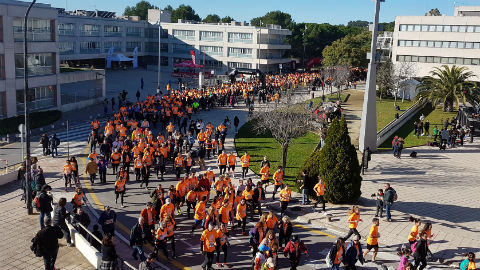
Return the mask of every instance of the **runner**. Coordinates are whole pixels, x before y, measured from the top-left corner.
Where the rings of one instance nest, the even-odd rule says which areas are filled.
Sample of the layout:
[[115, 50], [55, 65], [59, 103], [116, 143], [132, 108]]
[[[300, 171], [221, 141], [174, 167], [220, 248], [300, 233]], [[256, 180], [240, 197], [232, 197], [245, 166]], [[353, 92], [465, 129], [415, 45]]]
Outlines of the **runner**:
[[201, 266], [204, 270], [213, 268], [212, 267], [212, 266], [214, 258], [214, 252], [216, 248], [216, 243], [217, 233], [214, 229], [214, 226], [211, 222], [208, 226], [208, 228], [204, 230], [200, 238], [201, 244], [200, 248], [205, 257], [204, 261]]
[[417, 241], [417, 237], [419, 232], [419, 228], [421, 225], [421, 221], [419, 218], [415, 218], [411, 216], [410, 215], [409, 220], [410, 222], [414, 222], [414, 225], [411, 230], [408, 237], [408, 241], [410, 245], [411, 245]]
[[238, 227], [241, 227], [242, 231], [242, 235], [246, 236], [246, 217], [247, 209], [246, 202], [245, 198], [242, 198], [240, 202], [237, 206], [236, 211], [236, 219], [238, 223]]
[[206, 216], [206, 201], [207, 197], [206, 196], [202, 196], [200, 200], [195, 207], [194, 223], [192, 226], [191, 233], [191, 237], [193, 237], [194, 230], [199, 226], [201, 226], [203, 227], [204, 220]]
[[325, 205], [324, 194], [326, 190], [325, 184], [323, 180], [319, 174], [318, 178], [319, 182], [314, 186], [314, 191], [315, 191], [317, 196], [317, 200], [313, 206], [314, 210], [317, 206], [319, 202], [321, 202], [324, 215], [327, 215], [326, 208], [325, 210]]
[[[283, 180], [284, 172], [282, 166], [278, 166], [278, 167], [273, 176], [274, 182], [274, 189], [272, 195], [272, 202], [275, 198], [275, 195], [278, 189], [283, 189]], [[268, 177], [267, 178], [268, 180]]]
[[372, 257], [372, 262], [374, 262], [376, 258], [378, 251], [378, 239], [380, 236], [379, 231], [378, 233], [379, 219], [377, 218], [373, 218], [372, 223], [373, 223], [370, 229], [370, 231], [367, 238], [367, 248], [363, 255], [363, 256], [366, 261], [366, 255], [371, 251], [369, 250], [374, 249], [374, 251]]
[[246, 151], [242, 157], [241, 156], [242, 168], [242, 179], [246, 179], [245, 178], [248, 172], [249, 168], [250, 157]]
[[231, 170], [232, 173], [232, 176], [235, 177], [235, 173], [236, 159], [236, 154], [235, 156], [234, 152], [230, 152], [230, 155], [228, 155], [228, 170], [229, 174]]
[[289, 184], [285, 184], [284, 190], [283, 188], [280, 193], [280, 197], [281, 203], [280, 201], [281, 211], [282, 218], [288, 206], [291, 196], [291, 190], [288, 185]]
[[149, 231], [153, 231], [155, 227], [156, 219], [155, 217], [157, 216], [156, 210], [153, 207], [153, 206], [152, 202], [148, 202], [146, 205], [146, 208], [142, 209], [140, 215], [142, 218], [143, 216], [144, 224], [147, 227]]
[[119, 166], [122, 155], [117, 151], [119, 150], [115, 150], [111, 155], [111, 156], [112, 172], [114, 175], [116, 174]]
[[118, 201], [118, 197], [120, 196], [121, 207], [124, 208], [124, 197], [126, 190], [126, 184], [127, 178], [125, 174], [121, 172], [125, 172], [123, 168], [120, 168], [120, 173], [118, 178], [117, 176], [117, 179], [115, 183], [115, 202], [117, 205]]
[[[226, 226], [226, 223], [221, 223], [219, 229], [215, 232], [217, 233], [216, 238], [217, 238], [216, 243], [216, 250], [217, 254], [216, 259], [216, 263], [218, 267], [226, 267], [231, 268], [231, 267], [227, 262], [228, 247], [230, 244], [228, 240], [229, 233]], [[222, 250], [224, 255], [223, 260], [223, 266], [220, 262], [220, 253]]]
[[83, 196], [84, 198], [84, 195], [81, 188], [76, 188], [75, 191], [75, 193], [72, 199], [71, 203], [73, 208], [72, 212], [76, 213], [77, 208], [82, 206], [84, 201]]
[[349, 213], [349, 217], [347, 221], [349, 222], [349, 231], [347, 235], [343, 238], [345, 242], [352, 234], [354, 234], [360, 238], [362, 238], [357, 230], [358, 222], [362, 221], [362, 219], [360, 217], [360, 210], [358, 206], [352, 206], [352, 208], [350, 212]]
[[71, 181], [73, 168], [72, 167], [70, 160], [66, 160], [66, 164], [63, 167], [63, 172], [65, 184], [65, 191], [67, 191], [67, 186], [72, 187], [72, 185]]
[[219, 169], [220, 172], [218, 173], [221, 175], [226, 173], [227, 161], [228, 158], [226, 153], [222, 151], [221, 151], [217, 159], [217, 162]]

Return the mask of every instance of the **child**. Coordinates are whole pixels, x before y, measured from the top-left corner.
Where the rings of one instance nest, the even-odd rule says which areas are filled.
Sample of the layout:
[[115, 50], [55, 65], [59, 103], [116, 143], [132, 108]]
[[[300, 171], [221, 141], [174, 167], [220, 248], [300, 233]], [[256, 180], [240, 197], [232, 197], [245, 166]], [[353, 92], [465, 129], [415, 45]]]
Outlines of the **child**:
[[409, 249], [405, 247], [402, 247], [401, 251], [397, 253], [401, 258], [400, 257], [400, 262], [398, 267], [397, 270], [405, 270], [409, 264], [410, 265], [412, 264], [408, 263], [408, 258], [411, 254], [413, 252]]
[[358, 222], [361, 222], [362, 220], [360, 217], [360, 210], [358, 206], [352, 206], [351, 212], [350, 210], [349, 213], [349, 217], [347, 221], [349, 224], [349, 231], [347, 235], [343, 238], [345, 242], [352, 234], [354, 234], [359, 237], [359, 240], [361, 237], [358, 231], [357, 230]]
[[370, 251], [371, 249], [375, 249], [374, 250], [372, 258], [372, 261], [375, 261], [376, 256], [378, 252], [378, 239], [380, 236], [379, 232], [378, 234], [379, 219], [377, 218], [373, 218], [372, 223], [373, 223], [370, 229], [370, 231], [367, 240], [367, 248], [363, 255], [364, 259], [366, 256]]
[[383, 216], [384, 198], [384, 194], [382, 189], [379, 189], [377, 194], [375, 194], [376, 198], [376, 206], [377, 208], [375, 217], [379, 217], [382, 218]]
[[460, 267], [461, 270], [474, 270], [476, 269], [475, 260], [475, 254], [472, 252], [470, 252], [466, 254], [465, 255], [466, 258], [461, 262]]

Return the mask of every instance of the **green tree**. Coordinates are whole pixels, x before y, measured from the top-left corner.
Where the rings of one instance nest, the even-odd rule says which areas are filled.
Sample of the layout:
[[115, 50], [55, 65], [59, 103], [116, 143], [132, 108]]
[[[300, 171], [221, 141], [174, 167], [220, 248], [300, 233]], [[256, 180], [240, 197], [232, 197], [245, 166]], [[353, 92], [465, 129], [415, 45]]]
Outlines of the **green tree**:
[[456, 110], [458, 110], [461, 101], [464, 105], [467, 101], [473, 105], [478, 105], [480, 100], [480, 91], [475, 82], [470, 80], [476, 75], [465, 67], [443, 65], [440, 67], [436, 67], [430, 72], [430, 76], [424, 77], [421, 82], [417, 87], [419, 93], [415, 99], [426, 98], [431, 101], [435, 106], [439, 103], [443, 103], [443, 111], [453, 111], [453, 105], [456, 104]]
[[202, 21], [206, 23], [219, 23], [220, 21], [220, 17], [216, 14], [210, 14], [206, 16]]
[[175, 23], [180, 19], [194, 21], [201, 21], [200, 17], [190, 5], [185, 5], [183, 4], [178, 7], [179, 8], [173, 9], [171, 16], [171, 21]]
[[268, 24], [272, 24], [279, 25], [284, 29], [290, 29], [293, 27], [294, 23], [290, 14], [282, 12], [278, 10], [276, 11], [271, 11], [265, 14], [264, 16], [260, 17], [253, 18], [251, 21], [251, 25], [259, 27], [261, 21], [263, 27]]
[[394, 32], [395, 26], [395, 21], [391, 22], [387, 22], [389, 23], [383, 22], [385, 23], [379, 23], [379, 24], [381, 31], [392, 32]]
[[347, 123], [343, 115], [341, 120], [334, 119], [329, 129], [328, 129], [324, 147], [320, 151], [318, 167], [318, 174], [324, 179], [326, 187], [325, 197], [328, 201], [336, 204], [349, 203], [353, 203], [357, 201], [361, 194], [361, 184], [362, 178], [360, 174], [360, 167], [355, 147], [352, 145], [348, 130]]
[[157, 9], [159, 8], [155, 6], [148, 2], [149, 1], [142, 1], [138, 2], [135, 6], [127, 6], [124, 11], [123, 15], [126, 16], [139, 16], [141, 20], [146, 20], [148, 16], [148, 9]]
[[235, 19], [229, 16], [226, 16], [222, 18], [221, 21], [223, 23], [232, 23], [230, 22], [235, 21]]
[[394, 68], [393, 64], [390, 60], [385, 62], [378, 65], [377, 68], [377, 85], [378, 87], [377, 94], [380, 98], [380, 100], [387, 95], [391, 95], [395, 85], [394, 76]]
[[440, 16], [442, 15], [439, 10], [438, 8], [434, 8], [436, 9], [432, 9], [425, 14], [425, 16]]
[[348, 35], [341, 39], [334, 41], [331, 46], [326, 46], [322, 53], [323, 57], [323, 65], [327, 66], [346, 65], [356, 67], [366, 68], [368, 64], [368, 59], [366, 59], [366, 54], [370, 49], [371, 37], [371, 33], [366, 31], [355, 35]]
[[369, 22], [367, 21], [357, 20], [355, 21], [349, 21], [347, 25], [349, 27], [354, 27], [367, 28], [369, 24]]

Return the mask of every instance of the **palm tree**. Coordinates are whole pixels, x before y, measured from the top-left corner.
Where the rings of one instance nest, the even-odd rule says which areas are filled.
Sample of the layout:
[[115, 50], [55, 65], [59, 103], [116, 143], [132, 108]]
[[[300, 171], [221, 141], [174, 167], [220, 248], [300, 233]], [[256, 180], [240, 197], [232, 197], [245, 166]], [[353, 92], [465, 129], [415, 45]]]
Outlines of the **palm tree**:
[[470, 80], [476, 75], [465, 67], [461, 67], [454, 65], [451, 67], [444, 65], [441, 67], [435, 67], [430, 73], [431, 76], [424, 77], [421, 82], [417, 87], [419, 93], [415, 99], [425, 98], [431, 101], [434, 106], [440, 103], [443, 103], [443, 111], [453, 111], [453, 105], [455, 101], [457, 111], [461, 101], [464, 105], [468, 101], [474, 106], [478, 104], [480, 100], [480, 92], [476, 83]]

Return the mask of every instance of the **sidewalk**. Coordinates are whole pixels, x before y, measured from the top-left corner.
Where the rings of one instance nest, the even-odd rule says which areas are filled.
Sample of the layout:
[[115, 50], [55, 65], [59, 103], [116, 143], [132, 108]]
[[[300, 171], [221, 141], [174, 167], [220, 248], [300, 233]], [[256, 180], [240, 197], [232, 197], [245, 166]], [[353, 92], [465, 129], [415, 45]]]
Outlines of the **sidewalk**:
[[[24, 203], [20, 199], [22, 193], [17, 182], [13, 182], [3, 186], [0, 195], [0, 210], [2, 214], [0, 225], [0, 234], [5, 236], [0, 243], [0, 263], [3, 269], [9, 269], [36, 270], [44, 268], [43, 257], [36, 257], [30, 249], [31, 240], [40, 229], [39, 220], [39, 215], [34, 209], [34, 215], [27, 215], [27, 210]], [[83, 256], [75, 247], [66, 247], [65, 237], [59, 240], [60, 247], [56, 263], [56, 268], [64, 270], [88, 270], [95, 269]], [[59, 178], [57, 162], [63, 161], [63, 159], [46, 159], [39, 162], [42, 169], [43, 167], [47, 183], [52, 186], [52, 192], [55, 203], [61, 197], [66, 197], [68, 202], [71, 199], [73, 192], [66, 193], [62, 188], [63, 183]]]

